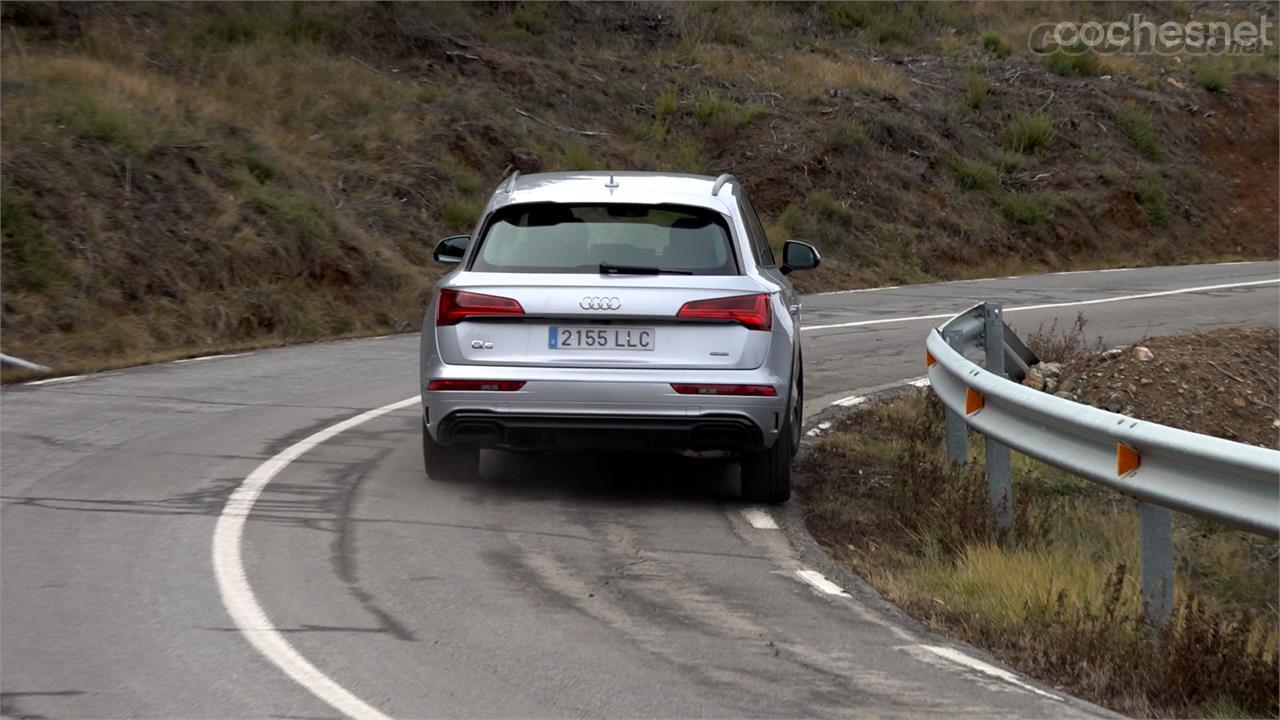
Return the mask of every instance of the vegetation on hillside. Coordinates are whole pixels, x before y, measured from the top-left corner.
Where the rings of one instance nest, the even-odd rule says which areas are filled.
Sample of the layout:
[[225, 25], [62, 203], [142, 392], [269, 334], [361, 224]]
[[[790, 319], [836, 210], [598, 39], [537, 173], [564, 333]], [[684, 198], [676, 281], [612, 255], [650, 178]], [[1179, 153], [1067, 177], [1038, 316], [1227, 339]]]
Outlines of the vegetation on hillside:
[[[470, 229], [491, 188], [510, 171], [613, 168], [736, 173], [747, 185], [775, 243], [794, 235], [820, 244], [825, 265], [799, 279], [805, 291], [1072, 267], [1276, 256], [1276, 56], [1215, 58], [1212, 65], [1169, 57], [1041, 58], [1024, 47], [1029, 28], [1046, 17], [1114, 18], [1134, 9], [1121, 4], [887, 3], [762, 4], [446, 3], [74, 4], [7, 2], [0, 6], [0, 194], [3, 198], [2, 349], [68, 371], [230, 347], [415, 329], [438, 268], [429, 261], [434, 239]], [[1140, 6], [1154, 20], [1172, 14], [1208, 19], [1249, 11], [1216, 4]]]
[[1275, 603], [1277, 543], [1192, 517], [1175, 514], [1175, 604], [1171, 620], [1157, 630], [1147, 622], [1140, 593], [1137, 507], [1133, 499], [1013, 453], [1015, 527], [1003, 538], [992, 531], [980, 442], [971, 442], [972, 463], [965, 468], [946, 460], [941, 402], [926, 389], [863, 408], [832, 426], [803, 461], [800, 492], [808, 528], [829, 552], [907, 612], [936, 630], [971, 641], [1013, 666], [1077, 696], [1137, 717], [1275, 717], [1280, 710], [1280, 622]]

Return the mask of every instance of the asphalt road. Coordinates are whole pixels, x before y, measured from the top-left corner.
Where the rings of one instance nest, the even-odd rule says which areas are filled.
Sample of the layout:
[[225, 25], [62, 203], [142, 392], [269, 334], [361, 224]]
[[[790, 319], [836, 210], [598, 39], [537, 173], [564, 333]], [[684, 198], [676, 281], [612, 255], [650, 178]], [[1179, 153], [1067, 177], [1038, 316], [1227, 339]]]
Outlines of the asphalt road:
[[[48, 384], [6, 387], [0, 395], [0, 689], [5, 717], [332, 717], [339, 713], [247, 641], [287, 646], [344, 692], [391, 716], [546, 717], [575, 716], [1064, 716], [1101, 714], [1100, 710], [971, 659], [982, 655], [923, 631], [828, 564], [797, 527], [795, 505], [772, 511], [778, 530], [737, 502], [733, 469], [712, 462], [631, 456], [545, 457], [485, 453], [479, 481], [451, 485], [426, 479], [421, 470], [416, 407], [391, 411], [320, 443], [279, 471], [256, 501], [237, 550], [264, 627], [238, 627], [224, 605], [211, 558], [214, 532], [229, 497], [264, 461], [325, 427], [416, 394], [416, 335], [302, 346], [139, 368]], [[1038, 276], [810, 296], [805, 301], [808, 414], [845, 395], [923, 375], [923, 334], [937, 319], [896, 319], [953, 313], [982, 298], [1003, 301], [1019, 333], [1085, 312], [1090, 330], [1117, 344], [1154, 334], [1238, 324], [1276, 325], [1280, 296], [1276, 262]], [[1017, 309], [1249, 282], [1265, 284], [1053, 308]], [[848, 591], [823, 590], [799, 578], [796, 570], [814, 570]]]

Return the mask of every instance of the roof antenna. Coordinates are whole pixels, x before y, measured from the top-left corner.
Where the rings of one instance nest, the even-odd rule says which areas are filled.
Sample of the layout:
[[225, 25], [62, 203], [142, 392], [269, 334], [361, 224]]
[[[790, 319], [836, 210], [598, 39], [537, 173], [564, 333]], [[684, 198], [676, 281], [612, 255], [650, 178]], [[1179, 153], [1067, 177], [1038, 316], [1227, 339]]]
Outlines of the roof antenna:
[[519, 170], [514, 170], [508, 182], [506, 189], [506, 193], [509, 195], [514, 191], [516, 184], [517, 179], [520, 174]]
[[619, 187], [619, 185], [614, 175], [613, 171], [610, 171], [610, 176], [608, 181], [605, 185], [605, 187], [612, 189]]

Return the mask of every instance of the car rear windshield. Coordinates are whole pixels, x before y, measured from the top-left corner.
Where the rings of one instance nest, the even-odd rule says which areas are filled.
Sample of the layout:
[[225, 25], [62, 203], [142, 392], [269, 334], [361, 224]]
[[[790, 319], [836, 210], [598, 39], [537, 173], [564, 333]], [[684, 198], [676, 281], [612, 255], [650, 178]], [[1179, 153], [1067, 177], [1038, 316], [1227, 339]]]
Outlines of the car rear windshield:
[[713, 211], [690, 206], [674, 205], [527, 203], [508, 206], [497, 211], [488, 222], [469, 269], [480, 271], [548, 273], [601, 273], [602, 265], [633, 270], [644, 269], [692, 275], [724, 275], [739, 274], [725, 218]]

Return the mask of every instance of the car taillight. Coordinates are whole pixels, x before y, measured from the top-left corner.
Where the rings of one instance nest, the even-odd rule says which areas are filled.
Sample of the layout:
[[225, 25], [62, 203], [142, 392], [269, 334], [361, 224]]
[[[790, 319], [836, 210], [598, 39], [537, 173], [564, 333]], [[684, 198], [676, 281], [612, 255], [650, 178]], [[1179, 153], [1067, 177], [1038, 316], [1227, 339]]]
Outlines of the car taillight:
[[698, 395], [743, 396], [776, 397], [776, 389], [770, 385], [705, 384], [682, 384], [672, 383], [671, 387], [679, 394]]
[[470, 380], [448, 379], [439, 379], [429, 381], [427, 389], [431, 391], [515, 391], [519, 390], [525, 385], [527, 381], [501, 380]]
[[677, 318], [688, 319], [725, 320], [737, 322], [752, 330], [771, 330], [772, 320], [769, 294], [760, 294], [744, 295], [687, 302], [678, 311]]
[[469, 292], [446, 289], [440, 291], [438, 306], [436, 326], [454, 325], [468, 317], [489, 316], [521, 316], [525, 314], [520, 303], [515, 299]]

